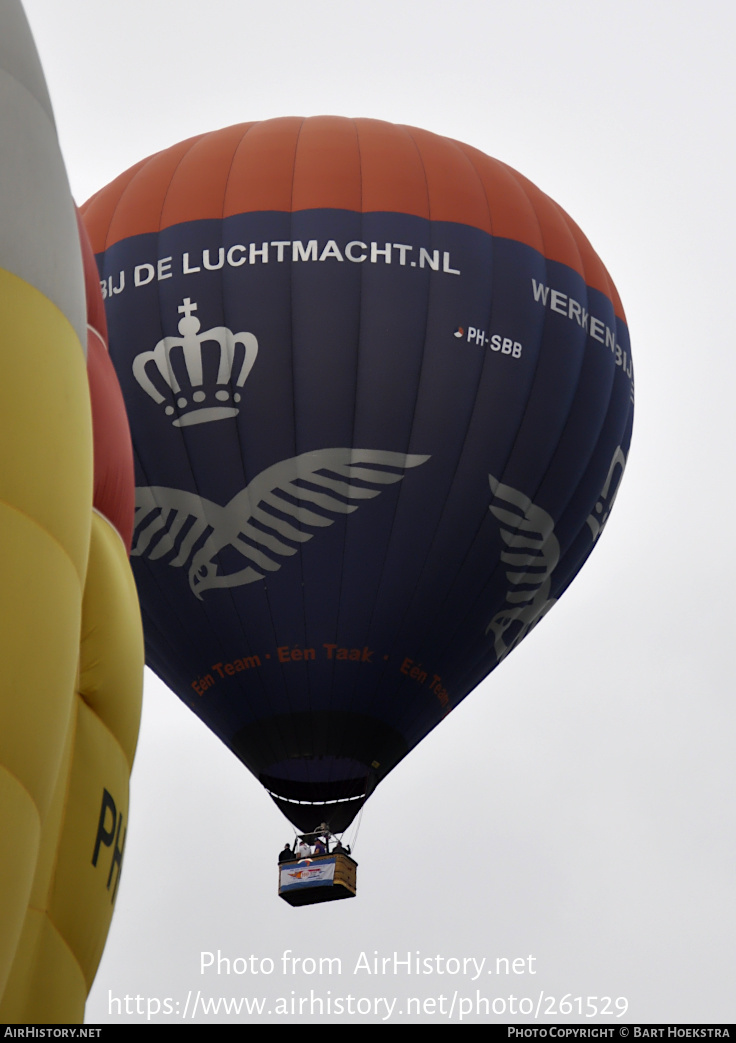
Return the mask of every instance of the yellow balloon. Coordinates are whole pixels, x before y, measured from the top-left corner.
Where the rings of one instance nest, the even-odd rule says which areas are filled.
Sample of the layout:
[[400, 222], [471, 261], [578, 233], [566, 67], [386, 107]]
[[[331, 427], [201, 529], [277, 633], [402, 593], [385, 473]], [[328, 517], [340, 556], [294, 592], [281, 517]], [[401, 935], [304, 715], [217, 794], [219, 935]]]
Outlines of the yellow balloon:
[[84, 275], [77, 223], [41, 69], [20, 3], [8, 2], [0, 7], [0, 350], [0, 660], [0, 829], [3, 839], [0, 864], [0, 1022], [63, 1022], [83, 1020], [85, 1002], [105, 943], [120, 876], [128, 818], [128, 784], [140, 719], [143, 647], [137, 598], [124, 543], [112, 522], [93, 510], [93, 433], [85, 353], [87, 333]]

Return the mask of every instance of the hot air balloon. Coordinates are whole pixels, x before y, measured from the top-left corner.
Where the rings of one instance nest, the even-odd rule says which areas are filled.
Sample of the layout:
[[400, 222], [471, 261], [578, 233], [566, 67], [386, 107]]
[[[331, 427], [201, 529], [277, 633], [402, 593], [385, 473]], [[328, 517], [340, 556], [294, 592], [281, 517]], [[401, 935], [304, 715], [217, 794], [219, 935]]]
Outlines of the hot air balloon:
[[79, 1022], [105, 944], [120, 877], [128, 818], [128, 783], [139, 727], [143, 665], [142, 629], [128, 553], [133, 517], [133, 451], [121, 394], [104, 342], [104, 313], [93, 254], [75, 214], [40, 65], [21, 5], [11, 1], [0, 6], [0, 230], [0, 446], [0, 558], [3, 573], [0, 637], [3, 671], [0, 687], [0, 922], [0, 1022]]
[[633, 412], [633, 373], [626, 319], [613, 283], [584, 235], [560, 207], [514, 170], [467, 145], [422, 130], [366, 119], [317, 117], [246, 123], [190, 139], [140, 162], [92, 198], [82, 209], [99, 265], [110, 333], [110, 347], [130, 416], [136, 460], [136, 511], [133, 554], [150, 666], [247, 766], [298, 830], [345, 830], [377, 783], [521, 642], [564, 592], [595, 545], [608, 516], [628, 454]]

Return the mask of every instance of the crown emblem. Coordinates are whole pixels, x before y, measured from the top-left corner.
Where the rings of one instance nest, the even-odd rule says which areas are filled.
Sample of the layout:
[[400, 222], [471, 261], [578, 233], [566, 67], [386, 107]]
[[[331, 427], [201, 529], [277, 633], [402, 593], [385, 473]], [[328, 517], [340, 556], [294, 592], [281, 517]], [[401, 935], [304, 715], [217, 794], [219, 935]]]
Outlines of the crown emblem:
[[[238, 415], [241, 396], [237, 389], [242, 388], [254, 364], [258, 350], [257, 338], [250, 332], [234, 333], [224, 326], [215, 327], [200, 333], [200, 321], [194, 314], [198, 305], [186, 297], [177, 310], [183, 315], [178, 324], [179, 336], [163, 337], [152, 350], [140, 353], [134, 359], [132, 368], [135, 379], [157, 405], [163, 405], [174, 426], [181, 427], [209, 422]], [[232, 378], [237, 356], [239, 371], [233, 387]]]

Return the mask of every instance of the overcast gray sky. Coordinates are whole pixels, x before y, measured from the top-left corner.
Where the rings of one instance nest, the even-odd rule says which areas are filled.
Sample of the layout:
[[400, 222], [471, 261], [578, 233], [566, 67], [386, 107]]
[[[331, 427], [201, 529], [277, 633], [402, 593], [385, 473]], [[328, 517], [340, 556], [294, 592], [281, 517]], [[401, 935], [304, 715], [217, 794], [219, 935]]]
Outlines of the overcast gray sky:
[[[726, 2], [522, 0], [245, 2], [24, 0], [49, 85], [73, 192], [80, 203], [136, 160], [193, 134], [245, 120], [325, 113], [379, 118], [416, 125], [466, 141], [516, 167], [560, 203], [583, 228], [615, 280], [627, 312], [636, 372], [637, 410], [629, 465], [606, 533], [570, 591], [514, 654], [398, 767], [367, 804], [358, 834], [359, 896], [327, 907], [291, 909], [276, 896], [275, 854], [293, 832], [257, 782], [152, 675], [148, 675], [123, 874], [108, 945], [86, 1010], [89, 1022], [179, 1021], [188, 997], [263, 1000], [262, 1022], [381, 1022], [396, 1022], [501, 1021], [534, 1021], [510, 1007], [528, 998], [548, 1025], [566, 997], [576, 1021], [611, 996], [609, 1022], [621, 997], [629, 1004], [623, 1021], [727, 1022], [736, 1016], [733, 617], [734, 552], [727, 550], [733, 516], [734, 376], [734, 11]], [[406, 958], [407, 951], [434, 960], [434, 973], [408, 975], [402, 965], [380, 977], [362, 970], [361, 953]], [[290, 1015], [291, 1003], [353, 997], [354, 1016]], [[200, 974], [202, 951], [249, 960], [246, 974]], [[486, 961], [481, 972], [444, 973], [465, 957]], [[290, 957], [338, 960], [312, 973]], [[221, 1007], [196, 1021], [245, 1021]], [[516, 974], [495, 974], [498, 958], [517, 959]], [[421, 1015], [407, 1016], [411, 997], [425, 1002]], [[169, 997], [174, 1013], [154, 1013]]]

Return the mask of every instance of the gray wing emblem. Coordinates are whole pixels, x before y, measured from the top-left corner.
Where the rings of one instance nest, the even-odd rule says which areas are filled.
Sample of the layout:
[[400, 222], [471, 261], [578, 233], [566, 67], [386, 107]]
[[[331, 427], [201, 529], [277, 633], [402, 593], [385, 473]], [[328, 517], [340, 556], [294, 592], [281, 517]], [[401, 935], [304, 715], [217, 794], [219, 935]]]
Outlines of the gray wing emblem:
[[[430, 456], [347, 448], [327, 448], [284, 460], [262, 471], [224, 507], [195, 494], [167, 487], [142, 487], [136, 489], [135, 534], [132, 555], [158, 559], [176, 552], [168, 564], [174, 567], [188, 566], [190, 588], [199, 599], [206, 589], [238, 586], [262, 580], [268, 572], [278, 571], [286, 559], [291, 556], [320, 529], [332, 525], [338, 516], [353, 513], [363, 501], [378, 496], [385, 486], [401, 481], [405, 470], [425, 463]], [[226, 547], [242, 557], [245, 568], [222, 574], [215, 558]]]
[[489, 475], [489, 481], [493, 497], [489, 510], [501, 523], [501, 536], [507, 548], [501, 555], [501, 560], [509, 566], [505, 572], [509, 587], [506, 593], [506, 605], [490, 621], [485, 633], [493, 632], [495, 653], [499, 662], [512, 650], [555, 603], [556, 599], [549, 599], [552, 574], [559, 560], [559, 544], [554, 532], [554, 521], [548, 513], [534, 504], [524, 494]]

